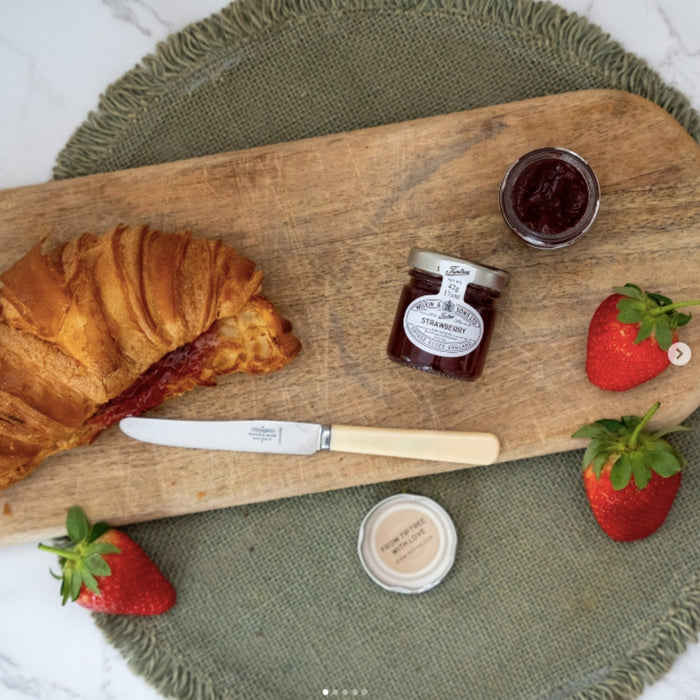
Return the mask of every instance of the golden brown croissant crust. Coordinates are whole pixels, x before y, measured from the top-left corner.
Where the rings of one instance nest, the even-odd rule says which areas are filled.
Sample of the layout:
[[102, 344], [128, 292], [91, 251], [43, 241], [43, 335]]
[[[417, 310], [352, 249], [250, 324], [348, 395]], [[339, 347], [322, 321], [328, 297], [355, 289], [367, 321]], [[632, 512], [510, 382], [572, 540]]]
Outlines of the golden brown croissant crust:
[[216, 376], [232, 372], [265, 373], [283, 368], [301, 348], [289, 325], [260, 292], [262, 274], [251, 261], [220, 241], [194, 238], [189, 231], [168, 234], [148, 228], [120, 226], [104, 235], [85, 234], [44, 253], [38, 244], [0, 277], [0, 490], [21, 479], [50, 454], [93, 441], [99, 432], [126, 415], [136, 415], [199, 385], [215, 384]]

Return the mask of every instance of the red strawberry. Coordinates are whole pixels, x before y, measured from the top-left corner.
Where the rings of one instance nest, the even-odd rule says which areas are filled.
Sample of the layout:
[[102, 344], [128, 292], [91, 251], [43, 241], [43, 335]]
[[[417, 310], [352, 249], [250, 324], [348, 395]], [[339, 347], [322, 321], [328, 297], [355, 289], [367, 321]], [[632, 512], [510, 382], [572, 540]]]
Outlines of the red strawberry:
[[677, 328], [688, 323], [691, 318], [690, 314], [679, 313], [675, 309], [687, 306], [700, 304], [700, 300], [676, 303], [659, 294], [643, 292], [637, 285], [627, 284], [622, 287], [614, 287], [613, 294], [604, 299], [594, 313], [589, 326], [587, 348], [586, 370], [590, 381], [600, 388], [615, 391], [623, 391], [634, 387], [658, 376], [670, 363], [667, 351], [678, 338]]
[[61, 548], [39, 544], [39, 549], [58, 554], [63, 576], [54, 575], [62, 580], [61, 591], [63, 605], [70, 599], [85, 607], [98, 612], [114, 614], [153, 615], [163, 613], [176, 603], [176, 591], [140, 546], [124, 533], [100, 522], [91, 527], [81, 507], [75, 506], [70, 509], [66, 521], [68, 535], [73, 543], [73, 547]]
[[574, 433], [572, 437], [591, 438], [590, 443], [583, 456], [583, 481], [591, 509], [598, 523], [608, 536], [617, 541], [630, 541], [648, 537], [663, 524], [673, 503], [681, 481], [681, 469], [686, 463], [681, 454], [663, 438], [667, 433], [689, 429], [682, 426], [676, 426], [651, 433], [644, 428], [659, 407], [657, 401], [643, 417], [623, 416], [620, 421], [606, 419], [587, 425]]

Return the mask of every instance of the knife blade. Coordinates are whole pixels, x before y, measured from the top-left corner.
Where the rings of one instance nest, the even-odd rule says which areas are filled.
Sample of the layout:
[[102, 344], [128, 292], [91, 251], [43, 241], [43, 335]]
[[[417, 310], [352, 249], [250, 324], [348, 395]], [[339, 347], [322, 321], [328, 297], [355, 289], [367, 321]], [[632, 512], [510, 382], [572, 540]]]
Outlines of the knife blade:
[[309, 455], [325, 450], [383, 456], [387, 456], [475, 465], [493, 464], [498, 457], [500, 446], [498, 438], [493, 433], [431, 430], [419, 430], [321, 424], [285, 421], [245, 420], [220, 421], [179, 420], [136, 417], [128, 417], [120, 421], [120, 428], [129, 437], [144, 442], [172, 447], [297, 455]]

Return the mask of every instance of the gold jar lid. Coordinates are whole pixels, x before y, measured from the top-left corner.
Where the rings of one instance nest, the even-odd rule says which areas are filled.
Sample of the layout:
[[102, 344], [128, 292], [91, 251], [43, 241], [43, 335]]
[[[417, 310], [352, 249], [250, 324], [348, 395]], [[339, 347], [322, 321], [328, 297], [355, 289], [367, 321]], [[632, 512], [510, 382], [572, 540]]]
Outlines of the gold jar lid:
[[409, 267], [421, 270], [438, 276], [444, 265], [452, 264], [470, 267], [473, 271], [473, 276], [470, 282], [474, 284], [501, 292], [508, 286], [509, 278], [509, 273], [501, 269], [472, 262], [452, 256], [443, 254], [427, 249], [412, 247], [409, 253], [408, 260]]

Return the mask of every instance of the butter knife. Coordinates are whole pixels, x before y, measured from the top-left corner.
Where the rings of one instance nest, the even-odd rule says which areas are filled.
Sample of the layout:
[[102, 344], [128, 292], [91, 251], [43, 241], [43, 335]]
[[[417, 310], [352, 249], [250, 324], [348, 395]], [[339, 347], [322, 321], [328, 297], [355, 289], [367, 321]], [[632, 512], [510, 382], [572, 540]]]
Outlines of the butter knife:
[[219, 421], [178, 420], [138, 417], [128, 417], [120, 421], [120, 428], [126, 435], [139, 441], [167, 446], [201, 449], [283, 454], [310, 455], [323, 450], [479, 465], [493, 464], [499, 455], [500, 445], [498, 438], [492, 433], [431, 430], [419, 430], [321, 424], [285, 421], [247, 420]]

